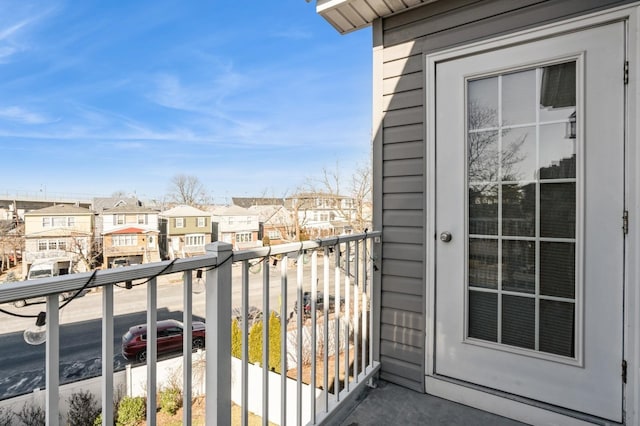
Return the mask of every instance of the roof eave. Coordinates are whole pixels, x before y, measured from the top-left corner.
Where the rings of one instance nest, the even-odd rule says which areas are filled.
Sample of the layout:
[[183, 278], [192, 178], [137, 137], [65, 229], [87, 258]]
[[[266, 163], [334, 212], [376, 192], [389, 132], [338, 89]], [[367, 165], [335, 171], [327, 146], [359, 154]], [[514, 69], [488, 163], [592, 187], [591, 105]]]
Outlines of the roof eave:
[[385, 18], [394, 14], [402, 12], [424, 4], [431, 3], [438, 0], [413, 0], [393, 1], [393, 2], [382, 0], [316, 0], [316, 11], [340, 33], [344, 34], [364, 28], [372, 24], [376, 19]]

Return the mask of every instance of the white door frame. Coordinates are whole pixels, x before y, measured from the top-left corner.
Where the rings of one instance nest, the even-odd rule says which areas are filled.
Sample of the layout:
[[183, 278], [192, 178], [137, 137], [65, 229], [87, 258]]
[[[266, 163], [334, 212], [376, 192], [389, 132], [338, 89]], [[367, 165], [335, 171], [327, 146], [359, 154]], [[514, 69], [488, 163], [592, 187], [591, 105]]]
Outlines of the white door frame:
[[629, 81], [627, 86], [625, 144], [625, 200], [631, 223], [625, 243], [623, 342], [623, 355], [627, 363], [627, 382], [623, 395], [626, 424], [640, 424], [640, 307], [640, 294], [638, 282], [640, 278], [640, 226], [640, 170], [637, 166], [640, 162], [640, 150], [638, 146], [638, 107], [640, 100], [637, 83], [640, 78], [640, 45], [636, 36], [640, 27], [639, 2], [629, 6], [624, 6], [526, 30], [517, 33], [424, 55], [423, 62], [426, 78], [425, 103], [427, 114], [425, 123], [426, 205], [426, 295], [425, 318], [426, 322], [425, 361], [425, 392], [532, 424], [545, 423], [582, 424], [582, 420], [573, 417], [572, 413], [554, 412], [547, 410], [545, 405], [537, 405], [441, 379], [434, 374], [435, 284], [435, 246], [436, 240], [435, 213], [435, 106], [435, 70], [438, 62], [533, 41], [614, 21], [627, 20], [628, 34], [627, 56], [629, 64]]

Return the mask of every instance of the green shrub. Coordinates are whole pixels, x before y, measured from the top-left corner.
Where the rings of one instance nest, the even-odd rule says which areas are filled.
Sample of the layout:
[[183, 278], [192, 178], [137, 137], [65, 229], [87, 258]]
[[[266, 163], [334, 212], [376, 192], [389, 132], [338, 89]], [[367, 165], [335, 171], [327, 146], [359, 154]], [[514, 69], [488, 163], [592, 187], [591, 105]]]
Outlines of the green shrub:
[[68, 420], [69, 426], [85, 426], [93, 423], [100, 413], [97, 401], [94, 395], [88, 391], [81, 391], [72, 394], [67, 401], [69, 405]]
[[[278, 373], [281, 371], [281, 356], [280, 352], [281, 338], [281, 322], [275, 311], [272, 311], [269, 317], [269, 369]], [[249, 363], [262, 364], [262, 353], [263, 321], [256, 321], [249, 330], [248, 341]], [[242, 359], [242, 332], [237, 319], [232, 320], [231, 341], [231, 348], [232, 356], [239, 359]]]
[[[269, 363], [268, 368], [280, 374], [281, 370], [281, 354], [280, 350], [281, 340], [281, 323], [279, 318], [275, 312], [271, 312], [269, 319]], [[254, 324], [249, 333], [249, 362], [254, 363], [262, 364], [263, 352], [263, 323], [261, 321]]]
[[175, 415], [182, 406], [182, 393], [180, 389], [176, 387], [172, 386], [161, 390], [158, 397], [158, 403], [160, 410], [167, 413], [171, 415]]
[[249, 332], [248, 341], [249, 352], [248, 354], [249, 362], [255, 364], [262, 364], [262, 342], [263, 325], [262, 321], [257, 321], [259, 322], [254, 323]]
[[242, 332], [240, 328], [238, 320], [234, 319], [232, 322], [231, 337], [231, 352], [232, 356], [236, 358], [241, 359], [242, 355]]
[[46, 415], [45, 410], [41, 407], [37, 405], [30, 405], [27, 403], [25, 403], [22, 408], [20, 412], [16, 413], [16, 417], [26, 426], [46, 426]]
[[123, 397], [118, 406], [116, 426], [135, 426], [140, 422], [146, 419], [146, 399], [143, 397]]
[[275, 312], [271, 312], [269, 319], [269, 369], [278, 373], [282, 372], [281, 371], [281, 323], [280, 319]]
[[93, 426], [102, 426], [102, 413], [99, 413], [99, 414], [96, 418], [93, 423]]

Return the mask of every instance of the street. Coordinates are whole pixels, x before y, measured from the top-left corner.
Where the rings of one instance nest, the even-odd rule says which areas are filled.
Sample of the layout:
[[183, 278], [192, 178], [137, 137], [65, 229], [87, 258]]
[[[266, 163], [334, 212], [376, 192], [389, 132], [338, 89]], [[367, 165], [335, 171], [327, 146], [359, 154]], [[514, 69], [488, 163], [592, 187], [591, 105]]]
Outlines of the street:
[[[61, 383], [76, 380], [80, 377], [100, 375], [102, 299], [100, 291], [92, 291], [84, 296], [75, 299], [60, 311], [60, 357]], [[0, 313], [0, 399], [32, 391], [35, 387], [44, 387], [45, 344], [34, 346], [26, 344], [23, 339], [23, 331], [36, 323], [34, 318], [19, 318]], [[123, 287], [114, 287], [114, 364], [117, 370], [123, 368], [127, 362], [120, 353], [120, 343], [123, 334], [132, 326], [146, 322], [146, 301], [147, 285], [137, 285], [134, 281], [134, 287], [128, 290]], [[170, 319], [183, 320], [183, 296], [182, 273], [158, 277], [157, 319]], [[270, 310], [280, 310], [281, 263], [270, 267]], [[262, 309], [262, 282], [263, 272], [249, 273], [249, 305]], [[291, 312], [297, 299], [297, 270], [291, 261], [288, 270], [287, 312]], [[242, 267], [235, 264], [232, 268], [232, 307], [240, 309], [241, 305], [241, 280]], [[192, 307], [193, 319], [205, 321], [205, 293], [194, 294]], [[10, 304], [4, 304], [3, 309], [25, 315], [35, 315], [46, 308], [43, 303], [17, 308]], [[304, 291], [310, 291], [311, 261], [304, 265]], [[322, 282], [322, 260], [319, 256], [318, 275], [320, 286]], [[194, 274], [193, 283], [196, 288], [201, 286]], [[331, 293], [333, 293], [333, 268], [331, 274]]]

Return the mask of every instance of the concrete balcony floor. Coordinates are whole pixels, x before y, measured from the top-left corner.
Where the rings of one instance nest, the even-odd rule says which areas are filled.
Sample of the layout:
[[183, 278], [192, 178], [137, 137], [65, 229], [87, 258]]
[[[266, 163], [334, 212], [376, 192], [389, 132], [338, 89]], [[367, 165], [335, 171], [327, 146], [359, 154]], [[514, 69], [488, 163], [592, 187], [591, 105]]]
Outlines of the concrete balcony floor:
[[453, 426], [457, 425], [492, 426], [509, 426], [524, 425], [522, 423], [443, 399], [414, 391], [385, 381], [377, 380], [377, 387], [367, 389], [360, 399], [360, 403], [354, 408], [340, 424], [344, 426], [383, 425], [398, 425]]

